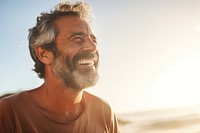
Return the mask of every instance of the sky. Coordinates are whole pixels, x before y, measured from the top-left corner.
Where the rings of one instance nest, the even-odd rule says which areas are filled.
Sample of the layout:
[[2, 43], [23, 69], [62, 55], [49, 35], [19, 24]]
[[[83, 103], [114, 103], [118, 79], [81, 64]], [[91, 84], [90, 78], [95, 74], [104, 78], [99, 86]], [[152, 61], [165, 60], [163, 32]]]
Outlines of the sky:
[[[200, 0], [125, 0], [84, 0], [92, 6], [94, 17], [92, 25], [98, 40], [98, 46], [100, 54], [100, 66], [99, 71], [100, 79], [96, 86], [87, 89], [87, 91], [104, 99], [108, 102], [116, 113], [125, 113], [134, 111], [138, 111], [172, 107], [200, 105], [200, 12]], [[7, 93], [31, 89], [40, 86], [43, 82], [33, 71], [33, 62], [29, 54], [28, 47], [28, 29], [33, 27], [36, 21], [36, 17], [42, 12], [51, 10], [60, 0], [20, 0], [16, 1], [6, 0], [0, 0], [0, 13], [1, 17], [0, 24], [0, 60], [1, 64], [0, 75], [0, 95]]]

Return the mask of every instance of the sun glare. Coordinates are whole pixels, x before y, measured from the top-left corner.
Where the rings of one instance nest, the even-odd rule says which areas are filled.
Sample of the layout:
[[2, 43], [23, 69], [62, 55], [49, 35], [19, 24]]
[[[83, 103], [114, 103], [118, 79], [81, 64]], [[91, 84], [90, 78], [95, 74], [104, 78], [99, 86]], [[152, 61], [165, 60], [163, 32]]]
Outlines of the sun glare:
[[157, 102], [156, 106], [159, 107], [183, 106], [184, 106], [200, 104], [200, 99], [199, 95], [200, 91], [200, 83], [199, 85], [200, 77], [200, 52], [193, 50], [191, 50], [182, 56], [178, 58], [173, 60], [169, 66], [160, 74], [160, 77], [155, 80], [155, 82], [152, 87], [153, 91], [152, 94], [152, 98], [156, 97], [154, 98], [152, 102]]

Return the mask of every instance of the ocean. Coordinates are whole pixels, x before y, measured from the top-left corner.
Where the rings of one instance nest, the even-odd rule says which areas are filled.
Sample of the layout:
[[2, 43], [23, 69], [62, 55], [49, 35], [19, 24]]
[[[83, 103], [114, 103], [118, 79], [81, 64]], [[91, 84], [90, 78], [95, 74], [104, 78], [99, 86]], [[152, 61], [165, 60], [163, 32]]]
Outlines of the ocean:
[[124, 114], [118, 115], [119, 122], [121, 133], [200, 133], [200, 106], [192, 106], [188, 107], [170, 108], [164, 109], [150, 110], [146, 111], [142, 111]]

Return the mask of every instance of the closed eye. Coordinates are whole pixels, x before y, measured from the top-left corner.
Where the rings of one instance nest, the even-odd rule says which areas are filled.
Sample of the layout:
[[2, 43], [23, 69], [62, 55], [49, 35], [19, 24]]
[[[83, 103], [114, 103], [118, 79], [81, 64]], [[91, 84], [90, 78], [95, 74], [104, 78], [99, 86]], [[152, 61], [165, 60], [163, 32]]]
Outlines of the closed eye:
[[90, 37], [92, 41], [96, 44], [97, 44], [97, 40], [95, 36], [96, 35], [91, 34]]
[[82, 37], [78, 36], [77, 36], [72, 39], [72, 40], [77, 43], [81, 43], [85, 41], [84, 40]]

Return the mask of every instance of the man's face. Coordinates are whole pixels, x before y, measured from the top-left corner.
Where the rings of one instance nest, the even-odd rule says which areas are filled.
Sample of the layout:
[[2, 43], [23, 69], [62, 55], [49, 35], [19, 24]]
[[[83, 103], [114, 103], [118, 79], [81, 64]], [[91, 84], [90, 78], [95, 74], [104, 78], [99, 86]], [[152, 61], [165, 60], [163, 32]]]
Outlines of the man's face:
[[54, 59], [53, 67], [53, 71], [58, 78], [68, 87], [79, 90], [88, 87], [95, 85], [98, 79], [98, 71], [97, 73], [99, 56], [96, 45], [96, 39], [93, 33], [92, 32], [90, 27], [87, 22], [78, 18], [74, 16], [64, 16], [66, 17], [61, 17], [57, 19], [54, 23], [58, 31], [58, 35], [56, 37], [56, 43], [57, 53]]

